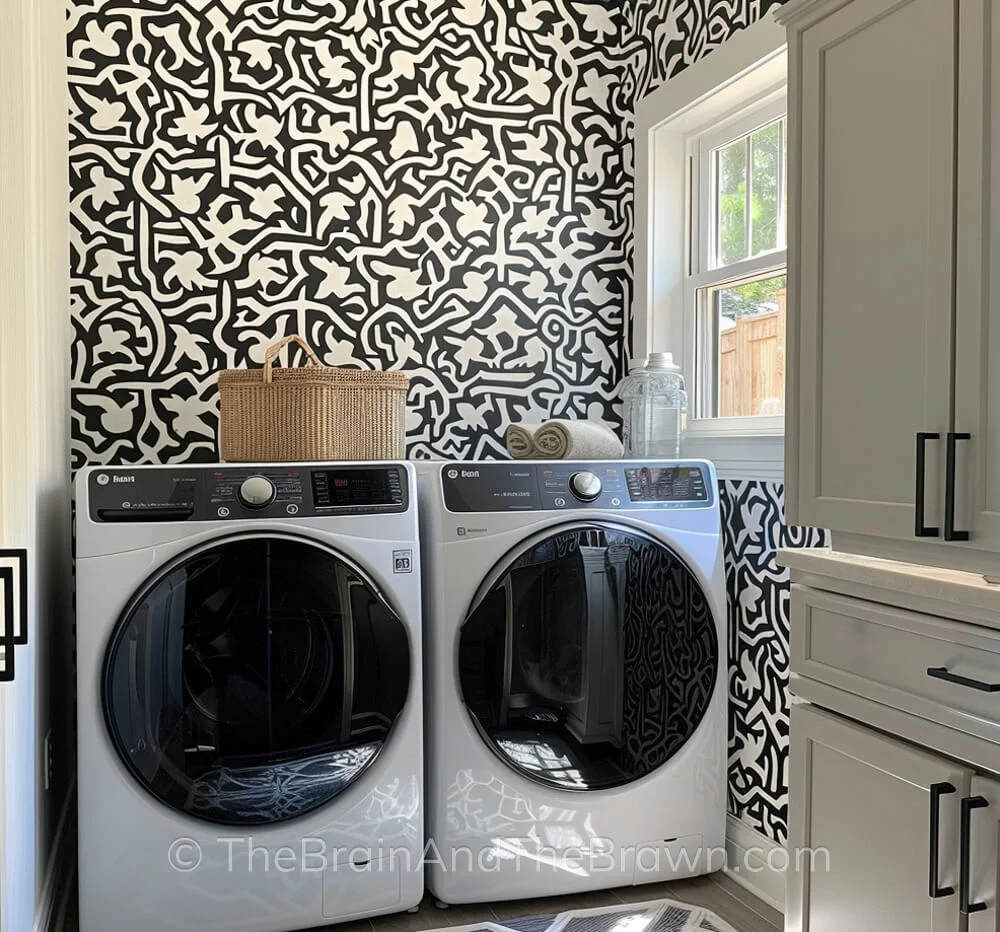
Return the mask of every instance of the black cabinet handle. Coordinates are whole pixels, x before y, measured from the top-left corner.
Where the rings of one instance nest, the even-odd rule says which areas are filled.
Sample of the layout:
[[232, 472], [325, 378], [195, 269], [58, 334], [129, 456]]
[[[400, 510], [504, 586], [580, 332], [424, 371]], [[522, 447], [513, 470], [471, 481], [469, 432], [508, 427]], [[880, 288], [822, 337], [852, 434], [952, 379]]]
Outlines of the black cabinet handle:
[[933, 899], [945, 897], [953, 895], [955, 891], [952, 886], [942, 887], [938, 886], [939, 871], [940, 813], [940, 796], [955, 793], [957, 789], [951, 783], [941, 782], [930, 785], [930, 815], [929, 896]]
[[966, 915], [982, 911], [987, 908], [987, 904], [982, 902], [970, 902], [971, 891], [970, 856], [971, 834], [971, 815], [973, 810], [986, 807], [990, 804], [984, 796], [975, 796], [962, 799], [961, 806], [960, 855], [959, 906], [961, 913]]
[[970, 536], [968, 530], [955, 530], [956, 466], [956, 448], [958, 440], [971, 440], [971, 434], [963, 433], [949, 432], [947, 436], [946, 461], [946, 484], [944, 540], [949, 541], [968, 541]]
[[950, 672], [947, 668], [943, 667], [929, 667], [926, 671], [928, 676], [976, 690], [989, 693], [1000, 692], [1000, 683], [989, 683]]
[[926, 441], [931, 440], [940, 440], [940, 433], [918, 432], [916, 436], [916, 463], [915, 470], [916, 482], [914, 504], [915, 502], [915, 537], [939, 537], [939, 527], [929, 527], [925, 525], [925, 489], [926, 467]]

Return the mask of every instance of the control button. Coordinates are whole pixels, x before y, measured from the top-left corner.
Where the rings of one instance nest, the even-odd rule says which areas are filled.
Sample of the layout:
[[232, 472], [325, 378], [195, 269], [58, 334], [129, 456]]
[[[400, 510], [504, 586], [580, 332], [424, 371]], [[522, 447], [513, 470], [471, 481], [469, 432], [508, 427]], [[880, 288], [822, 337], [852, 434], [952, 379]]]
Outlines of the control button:
[[273, 483], [265, 477], [260, 475], [247, 478], [240, 486], [238, 494], [240, 501], [247, 507], [257, 509], [265, 507], [272, 502], [276, 494]]
[[564, 507], [566, 504], [566, 499], [562, 497], [557, 497], [554, 501], [555, 507]]
[[610, 501], [610, 503], [613, 507], [617, 507], [621, 505], [621, 499], [617, 497], [613, 497]]
[[590, 472], [577, 472], [570, 479], [570, 488], [573, 494], [580, 500], [586, 502], [592, 502], [598, 498], [602, 490], [602, 483], [598, 476]]
[[221, 506], [223, 507], [219, 507], [217, 513], [220, 518], [225, 518], [229, 516], [231, 512], [229, 508], [225, 506]]
[[102, 473], [97, 476], [96, 480], [98, 485], [105, 486], [109, 484], [110, 480], [108, 475]]
[[296, 515], [299, 511], [299, 505], [292, 503], [286, 506], [286, 513], [290, 515]]

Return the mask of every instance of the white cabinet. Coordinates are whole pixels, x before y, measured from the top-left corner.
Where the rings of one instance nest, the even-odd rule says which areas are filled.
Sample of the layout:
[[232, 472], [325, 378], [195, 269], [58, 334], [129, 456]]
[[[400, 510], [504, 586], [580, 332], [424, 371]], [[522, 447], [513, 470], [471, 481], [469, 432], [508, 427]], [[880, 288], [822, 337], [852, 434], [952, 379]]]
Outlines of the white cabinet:
[[[914, 536], [914, 457], [917, 432], [945, 435], [950, 423], [953, 258], [955, 65], [955, 0], [856, 0], [847, 4], [810, 5], [813, 16], [790, 30], [790, 171], [793, 195], [790, 216], [790, 303], [789, 356], [793, 366], [788, 396], [798, 400], [786, 466], [796, 522], [887, 537]], [[940, 477], [944, 442], [928, 441], [928, 488]], [[940, 522], [940, 498], [927, 492], [927, 522]]]
[[1000, 837], [1000, 785], [997, 781], [977, 776], [973, 778], [969, 797], [963, 803], [964, 830], [969, 839], [967, 855], [962, 856], [967, 866], [967, 880], [963, 878], [964, 889], [960, 894], [969, 916], [968, 932], [1000, 932], [1000, 911], [997, 904]]
[[788, 395], [786, 459], [788, 519], [850, 535], [899, 542], [919, 561], [949, 562], [1000, 551], [1000, 278], [989, 273], [1000, 267], [1000, 0], [792, 0], [778, 13], [789, 32], [789, 212]]
[[955, 481], [956, 490], [955, 527], [969, 532], [971, 544], [1000, 549], [1000, 278], [997, 273], [1000, 268], [1000, 5], [992, 0], [961, 0], [958, 146], [955, 407], [954, 432], [963, 439], [952, 442], [956, 448]]
[[960, 800], [967, 795], [971, 773], [958, 764], [881, 735], [872, 730], [808, 706], [792, 707], [789, 817], [789, 867], [785, 932], [958, 932], [962, 926], [958, 900]]

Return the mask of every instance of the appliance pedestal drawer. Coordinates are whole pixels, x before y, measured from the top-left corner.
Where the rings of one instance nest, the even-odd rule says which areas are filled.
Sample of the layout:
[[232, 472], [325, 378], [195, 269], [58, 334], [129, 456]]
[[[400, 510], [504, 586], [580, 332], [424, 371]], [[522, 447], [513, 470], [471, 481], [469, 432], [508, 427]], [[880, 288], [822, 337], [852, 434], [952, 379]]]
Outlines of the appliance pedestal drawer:
[[791, 632], [791, 672], [1000, 744], [1000, 633], [993, 630], [817, 590], [793, 584]]

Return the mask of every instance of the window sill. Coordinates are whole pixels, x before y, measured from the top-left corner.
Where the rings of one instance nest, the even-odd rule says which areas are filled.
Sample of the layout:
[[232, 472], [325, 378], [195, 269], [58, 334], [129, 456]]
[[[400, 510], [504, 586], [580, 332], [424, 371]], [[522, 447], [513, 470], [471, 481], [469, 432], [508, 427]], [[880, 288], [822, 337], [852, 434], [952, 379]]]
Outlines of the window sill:
[[708, 459], [715, 464], [719, 479], [728, 480], [747, 480], [784, 482], [784, 437], [782, 433], [733, 434], [722, 432], [701, 430], [687, 432], [682, 440], [681, 451], [684, 457]]

